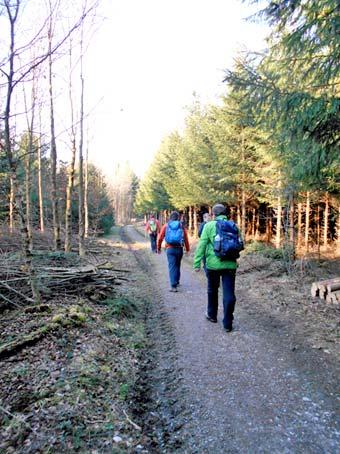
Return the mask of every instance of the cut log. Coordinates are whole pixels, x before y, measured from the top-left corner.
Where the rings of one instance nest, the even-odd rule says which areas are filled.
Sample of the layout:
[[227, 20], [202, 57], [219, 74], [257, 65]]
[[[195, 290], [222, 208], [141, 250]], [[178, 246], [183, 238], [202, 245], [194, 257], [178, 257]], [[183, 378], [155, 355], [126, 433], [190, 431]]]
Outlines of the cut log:
[[319, 298], [325, 300], [327, 299], [327, 295], [331, 293], [333, 291], [340, 290], [340, 278], [332, 278], [334, 279], [330, 279], [321, 281], [313, 282], [311, 288], [311, 295], [314, 297], [319, 296]]
[[319, 295], [319, 289], [317, 283], [318, 282], [313, 282], [311, 288], [311, 293], [312, 297], [318, 297]]
[[340, 290], [340, 282], [334, 282], [332, 283], [327, 285], [326, 288], [328, 293], [335, 292], [335, 291]]
[[331, 295], [333, 299], [333, 301], [334, 303], [339, 302], [340, 302], [340, 290], [337, 291], [333, 292], [332, 291]]

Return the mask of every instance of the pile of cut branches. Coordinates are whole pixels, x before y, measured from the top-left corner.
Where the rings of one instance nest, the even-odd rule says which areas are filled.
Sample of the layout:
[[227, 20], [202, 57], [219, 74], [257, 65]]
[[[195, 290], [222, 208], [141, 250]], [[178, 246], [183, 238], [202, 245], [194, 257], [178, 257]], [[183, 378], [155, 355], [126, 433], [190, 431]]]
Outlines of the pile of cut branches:
[[[45, 254], [40, 256], [35, 256], [34, 265], [35, 278], [43, 300], [47, 300], [53, 297], [57, 294], [63, 296], [75, 294], [86, 297], [95, 301], [106, 298], [112, 291], [114, 286], [120, 285], [122, 280], [127, 280], [126, 276], [127, 270], [118, 270], [113, 268], [114, 265], [109, 261], [104, 263], [96, 264], [86, 264], [82, 263], [72, 255], [60, 254], [58, 256], [59, 260], [56, 260], [56, 254]], [[20, 306], [34, 303], [31, 292], [30, 281], [30, 277], [20, 256], [16, 254], [0, 254], [0, 311], [11, 306]], [[61, 261], [64, 266], [57, 266]]]

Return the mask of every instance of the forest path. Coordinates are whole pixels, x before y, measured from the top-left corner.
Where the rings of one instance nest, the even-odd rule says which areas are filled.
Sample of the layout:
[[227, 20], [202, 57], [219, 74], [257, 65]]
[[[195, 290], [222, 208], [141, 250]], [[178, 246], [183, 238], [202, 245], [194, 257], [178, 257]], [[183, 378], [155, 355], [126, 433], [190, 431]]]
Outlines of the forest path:
[[[336, 404], [337, 395], [335, 391], [336, 379], [323, 363], [320, 354], [304, 349], [295, 350], [292, 346], [291, 332], [294, 328], [294, 321], [289, 325], [251, 310], [252, 289], [245, 286], [243, 274], [237, 276], [236, 285], [237, 301], [233, 333], [224, 333], [221, 323], [221, 303], [218, 324], [212, 324], [205, 319], [206, 301], [206, 284], [203, 272], [199, 274], [192, 272], [192, 257], [182, 261], [181, 286], [179, 293], [169, 293], [169, 286], [166, 254], [157, 255], [150, 252], [148, 240], [144, 239], [133, 227], [127, 226], [125, 230], [134, 242], [133, 249], [140, 249], [150, 263], [152, 282], [155, 289], [153, 320], [154, 347], [158, 351], [157, 370], [152, 375], [159, 378], [152, 390], [156, 414], [167, 411], [162, 400], [166, 400], [168, 406], [173, 405], [176, 410], [172, 410], [172, 422], [168, 424], [168, 432], [160, 452], [203, 453], [334, 453], [340, 450], [340, 430], [337, 419]], [[172, 337], [164, 347], [164, 336]], [[183, 440], [177, 449], [177, 440]]]

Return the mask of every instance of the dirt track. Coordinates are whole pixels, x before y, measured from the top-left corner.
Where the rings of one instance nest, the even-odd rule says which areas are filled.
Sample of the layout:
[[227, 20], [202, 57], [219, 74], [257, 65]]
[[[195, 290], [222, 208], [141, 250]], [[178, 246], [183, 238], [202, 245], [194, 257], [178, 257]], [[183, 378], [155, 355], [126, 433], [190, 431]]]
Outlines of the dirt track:
[[148, 370], [146, 379], [151, 383], [149, 410], [149, 417], [146, 424], [158, 439], [155, 452], [210, 453], [334, 453], [340, 451], [340, 430], [337, 418], [337, 383], [338, 371], [334, 346], [332, 351], [312, 349], [315, 337], [304, 338], [303, 313], [261, 309], [259, 288], [254, 288], [256, 281], [251, 282], [247, 273], [237, 275], [237, 301], [234, 332], [228, 334], [222, 330], [220, 314], [218, 324], [212, 324], [205, 320], [206, 295], [205, 278], [203, 274], [198, 275], [191, 270], [192, 258], [185, 259], [183, 264], [180, 292], [174, 294], [169, 292], [166, 254], [156, 255], [150, 253], [148, 243], [131, 227], [126, 227], [127, 234], [136, 242], [133, 246], [148, 263], [153, 288], [154, 302], [149, 314], [149, 330], [153, 345], [152, 371]]

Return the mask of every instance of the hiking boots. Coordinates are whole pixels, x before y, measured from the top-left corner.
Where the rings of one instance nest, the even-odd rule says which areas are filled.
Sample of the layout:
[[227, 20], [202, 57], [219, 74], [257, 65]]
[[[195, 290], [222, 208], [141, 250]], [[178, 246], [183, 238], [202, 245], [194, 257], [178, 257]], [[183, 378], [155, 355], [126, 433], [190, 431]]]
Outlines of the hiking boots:
[[213, 323], [217, 323], [217, 318], [211, 317], [206, 313], [206, 315], [205, 315], [207, 320]]

